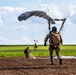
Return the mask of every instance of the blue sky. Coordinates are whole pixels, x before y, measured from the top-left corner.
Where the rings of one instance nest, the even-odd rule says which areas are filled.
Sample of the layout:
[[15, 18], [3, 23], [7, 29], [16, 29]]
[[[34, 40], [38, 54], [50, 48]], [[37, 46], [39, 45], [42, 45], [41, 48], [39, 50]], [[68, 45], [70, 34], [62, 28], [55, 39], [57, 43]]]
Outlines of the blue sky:
[[[61, 31], [61, 35], [63, 39], [63, 44], [76, 44], [76, 34], [75, 36], [76, 32], [76, 0], [0, 0], [0, 45], [17, 44], [34, 44], [34, 40], [38, 40], [38, 44], [42, 44], [44, 43], [44, 39], [48, 32], [48, 25], [46, 20], [41, 18], [36, 17], [32, 17], [28, 19], [25, 21], [19, 22], [17, 18], [19, 15], [25, 12], [35, 10], [40, 10], [44, 11], [50, 16], [53, 18], [62, 18], [67, 17], [68, 14], [70, 16], [68, 17], [66, 22], [65, 22], [63, 30]], [[56, 22], [55, 26], [59, 29], [61, 25], [62, 22]], [[53, 24], [52, 26], [54, 26]]]

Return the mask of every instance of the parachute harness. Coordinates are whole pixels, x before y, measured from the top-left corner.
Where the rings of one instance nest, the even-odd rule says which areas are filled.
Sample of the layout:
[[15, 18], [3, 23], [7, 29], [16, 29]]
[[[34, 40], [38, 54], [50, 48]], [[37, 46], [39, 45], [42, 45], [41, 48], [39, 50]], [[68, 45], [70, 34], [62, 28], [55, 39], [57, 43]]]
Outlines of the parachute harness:
[[56, 21], [62, 21], [62, 24], [58, 32], [59, 33], [60, 33], [64, 25], [64, 23], [65, 23], [67, 18], [63, 18], [65, 19], [53, 19]]
[[[62, 21], [62, 25], [61, 26], [58, 33], [60, 33], [62, 29], [67, 18], [63, 18], [65, 19], [53, 19], [56, 21]], [[48, 20], [48, 24], [49, 34], [51, 29], [50, 27], [52, 25], [50, 23], [50, 19]]]
[[60, 21], [63, 21], [59, 31], [58, 33], [60, 33], [63, 27], [66, 20], [66, 18], [65, 18]]

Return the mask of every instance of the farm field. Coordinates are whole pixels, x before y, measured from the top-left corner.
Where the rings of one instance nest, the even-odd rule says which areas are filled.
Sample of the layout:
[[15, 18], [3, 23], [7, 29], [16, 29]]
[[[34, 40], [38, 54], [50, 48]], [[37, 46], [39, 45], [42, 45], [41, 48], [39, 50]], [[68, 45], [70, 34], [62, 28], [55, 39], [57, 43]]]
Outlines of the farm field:
[[[14, 57], [12, 56], [17, 57], [17, 56], [20, 57], [18, 56], [23, 57], [24, 55], [24, 49], [28, 46], [26, 45], [0, 45], [0, 56], [3, 57]], [[44, 47], [46, 46], [40, 45], [38, 46], [37, 50], [34, 50], [34, 46], [32, 45], [29, 46], [30, 48], [31, 53], [35, 56], [49, 56], [49, 53], [48, 46]], [[61, 48], [60, 55], [63, 56], [76, 56], [76, 45], [65, 45], [61, 46]], [[54, 55], [55, 57], [55, 53], [54, 51]]]
[[[54, 59], [54, 64], [56, 65], [51, 65], [49, 58], [49, 55], [48, 46], [45, 47], [40, 45], [37, 50], [34, 50], [34, 46], [31, 45], [30, 48], [31, 53], [37, 58], [35, 59], [30, 59], [32, 58], [26, 59], [24, 54], [24, 52], [23, 54], [25, 48], [28, 46], [22, 45], [6, 45], [8, 46], [4, 45], [2, 46], [1, 44], [0, 46], [0, 75], [76, 75], [76, 59], [63, 59], [62, 62], [63, 60], [63, 64], [61, 65], [59, 65], [59, 61], [55, 58]], [[61, 46], [61, 50], [60, 54], [63, 56], [76, 56], [76, 46], [74, 45], [69, 45], [71, 46], [67, 45], [63, 45], [65, 46]]]
[[2, 57], [4, 58], [0, 57], [0, 75], [76, 75], [76, 59], [63, 59], [63, 64], [61, 65], [58, 64], [58, 60], [56, 59], [54, 59], [54, 61], [55, 65], [51, 65], [49, 59], [27, 59], [24, 57]]

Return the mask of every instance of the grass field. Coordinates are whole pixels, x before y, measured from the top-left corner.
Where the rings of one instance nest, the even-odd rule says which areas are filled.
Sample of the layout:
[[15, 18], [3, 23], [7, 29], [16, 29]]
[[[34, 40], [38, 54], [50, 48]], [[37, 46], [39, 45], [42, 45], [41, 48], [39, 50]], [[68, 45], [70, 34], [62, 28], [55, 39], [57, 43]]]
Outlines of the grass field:
[[[25, 56], [24, 53], [24, 49], [28, 46], [26, 45], [0, 45], [0, 57], [14, 57], [12, 56], [19, 57], [20, 56], [21, 57]], [[76, 45], [65, 45], [61, 46], [61, 48], [60, 55], [63, 56], [76, 56]], [[34, 46], [32, 45], [31, 44], [30, 49], [31, 53], [35, 56], [49, 56], [49, 53], [48, 46], [45, 47], [41, 45], [39, 45], [37, 50], [34, 50]], [[54, 54], [55, 56], [55, 51]]]

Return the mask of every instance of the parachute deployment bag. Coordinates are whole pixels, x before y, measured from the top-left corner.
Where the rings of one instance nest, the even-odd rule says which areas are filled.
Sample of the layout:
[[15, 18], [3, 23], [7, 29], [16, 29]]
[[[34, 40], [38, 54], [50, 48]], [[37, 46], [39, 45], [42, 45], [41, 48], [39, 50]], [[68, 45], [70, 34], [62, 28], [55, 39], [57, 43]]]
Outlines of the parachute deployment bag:
[[60, 43], [60, 34], [58, 33], [50, 33], [52, 34], [51, 37], [51, 41], [54, 47], [55, 45], [55, 47], [58, 46]]

